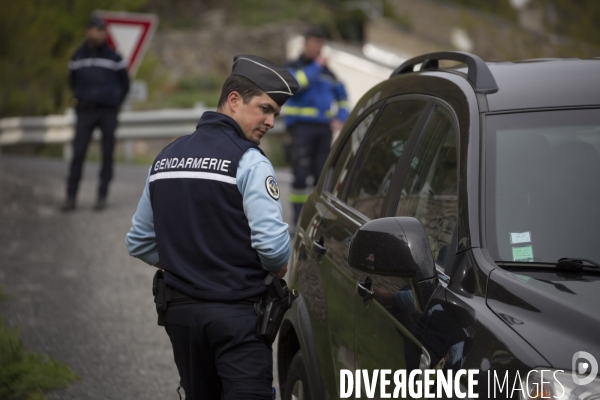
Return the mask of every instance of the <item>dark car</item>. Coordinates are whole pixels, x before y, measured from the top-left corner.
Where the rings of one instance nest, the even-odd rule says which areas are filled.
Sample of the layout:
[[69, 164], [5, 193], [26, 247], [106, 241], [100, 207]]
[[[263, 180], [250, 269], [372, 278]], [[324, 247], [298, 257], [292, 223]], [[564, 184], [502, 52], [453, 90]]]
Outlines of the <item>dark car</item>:
[[[371, 89], [357, 104], [331, 152], [317, 187], [302, 209], [290, 265], [289, 282], [301, 295], [285, 316], [278, 343], [278, 367], [281, 390], [285, 399], [339, 399], [345, 371], [479, 370], [476, 392], [480, 398], [536, 398], [533, 388], [542, 388], [539, 398], [600, 399], [600, 378], [594, 379], [600, 357], [600, 95], [600, 60], [549, 59], [487, 64], [473, 54], [444, 51], [413, 58], [396, 69], [390, 78]], [[465, 65], [452, 68], [439, 68], [440, 60], [453, 60]], [[501, 381], [518, 390], [499, 390]], [[589, 381], [585, 386], [576, 384], [575, 376]], [[545, 378], [529, 371], [548, 370]], [[459, 384], [468, 385], [464, 374]]]

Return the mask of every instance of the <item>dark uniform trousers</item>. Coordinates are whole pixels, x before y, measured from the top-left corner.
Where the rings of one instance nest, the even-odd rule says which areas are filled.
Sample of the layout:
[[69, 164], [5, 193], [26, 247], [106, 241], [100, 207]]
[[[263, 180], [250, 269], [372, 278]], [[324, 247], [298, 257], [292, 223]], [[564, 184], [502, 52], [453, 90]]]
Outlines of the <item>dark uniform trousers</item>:
[[307, 185], [307, 177], [313, 176], [315, 186], [319, 178], [329, 153], [331, 145], [332, 133], [329, 125], [320, 123], [298, 123], [288, 127], [292, 135], [293, 144], [292, 163], [294, 178], [292, 186], [293, 192], [300, 194], [296, 198], [292, 198], [292, 202], [294, 209], [295, 221], [297, 221], [303, 205], [305, 201]]
[[75, 136], [73, 144], [73, 158], [71, 162], [67, 188], [67, 195], [71, 198], [75, 198], [77, 193], [79, 184], [81, 177], [83, 164], [87, 150], [94, 128], [99, 127], [102, 133], [102, 164], [100, 172], [100, 179], [98, 193], [98, 198], [105, 198], [108, 192], [109, 183], [113, 175], [113, 153], [115, 142], [115, 132], [117, 125], [117, 120], [118, 108], [95, 108], [88, 110], [78, 110], [75, 131]]
[[170, 338], [174, 352], [174, 357], [181, 379], [180, 384], [186, 395], [186, 400], [219, 400], [223, 399], [258, 400], [272, 400], [272, 348], [256, 337], [257, 316], [252, 303], [227, 303], [206, 301], [200, 303], [175, 305], [167, 309], [165, 328]]

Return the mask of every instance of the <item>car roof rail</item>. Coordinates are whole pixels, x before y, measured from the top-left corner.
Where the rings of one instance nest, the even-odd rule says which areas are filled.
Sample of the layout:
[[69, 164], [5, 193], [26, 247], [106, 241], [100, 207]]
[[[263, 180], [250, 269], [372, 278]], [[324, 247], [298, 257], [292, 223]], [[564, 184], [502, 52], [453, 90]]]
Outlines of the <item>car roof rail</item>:
[[455, 51], [445, 51], [426, 54], [409, 59], [394, 70], [390, 77], [392, 77], [406, 73], [413, 72], [416, 65], [422, 64], [421, 71], [439, 69], [439, 60], [448, 60], [460, 62], [466, 64], [468, 69], [467, 76], [467, 80], [474, 88], [476, 93], [481, 93], [488, 94], [497, 92], [499, 89], [491, 71], [485, 62], [479, 57], [471, 53]]

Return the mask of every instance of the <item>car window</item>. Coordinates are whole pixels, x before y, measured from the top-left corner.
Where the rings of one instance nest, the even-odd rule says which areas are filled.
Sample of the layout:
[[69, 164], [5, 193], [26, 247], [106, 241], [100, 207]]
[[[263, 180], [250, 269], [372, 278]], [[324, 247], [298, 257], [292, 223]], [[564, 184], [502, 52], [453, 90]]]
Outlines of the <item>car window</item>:
[[361, 143], [373, 121], [379, 109], [376, 109], [367, 115], [354, 129], [345, 142], [334, 163], [332, 174], [329, 180], [328, 191], [336, 197], [339, 197], [342, 188], [350, 166], [352, 165], [352, 161], [357, 153]]
[[457, 166], [458, 154], [456, 129], [451, 116], [444, 108], [438, 106], [434, 111], [417, 146], [406, 176], [396, 214], [398, 216], [409, 216], [417, 218], [422, 224], [427, 234], [434, 258], [439, 266], [444, 267], [457, 221], [458, 213], [458, 195]]
[[402, 153], [409, 136], [426, 104], [426, 101], [410, 100], [405, 100], [388, 104], [382, 111], [380, 116], [363, 144], [364, 149], [356, 161], [356, 172], [352, 178], [348, 192], [347, 204], [371, 219], [379, 217], [385, 196], [388, 190], [398, 159]]

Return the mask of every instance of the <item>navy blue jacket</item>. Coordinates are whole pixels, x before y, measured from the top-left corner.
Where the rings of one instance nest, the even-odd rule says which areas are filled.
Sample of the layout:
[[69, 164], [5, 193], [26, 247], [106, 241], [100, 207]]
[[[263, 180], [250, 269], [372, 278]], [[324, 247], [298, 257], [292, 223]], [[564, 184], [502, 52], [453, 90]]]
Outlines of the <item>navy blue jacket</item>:
[[335, 76], [328, 67], [319, 65], [316, 61], [306, 59], [301, 56], [295, 61], [288, 63], [286, 67], [299, 83], [300, 89], [286, 103], [281, 112], [285, 117], [285, 122], [288, 127], [296, 123], [319, 123], [328, 125], [333, 118], [337, 118], [343, 122], [347, 120], [349, 113], [349, 104], [344, 86]]
[[153, 163], [149, 178], [149, 189], [153, 212], [155, 233], [161, 267], [165, 270], [165, 283], [170, 286], [190, 296], [201, 299], [220, 301], [230, 301], [243, 299], [257, 295], [265, 291], [263, 282], [268, 272], [262, 267], [257, 251], [251, 246], [251, 231], [243, 206], [243, 199], [236, 183], [238, 162], [246, 150], [259, 147], [245, 139], [238, 124], [228, 116], [214, 112], [205, 112], [199, 122], [196, 131], [191, 135], [180, 138], [162, 150]]
[[106, 44], [94, 49], [85, 43], [75, 51], [69, 64], [71, 89], [75, 98], [82, 104], [92, 104], [96, 106], [108, 108], [119, 108], [129, 90], [129, 77], [126, 69], [127, 65], [121, 57]]

